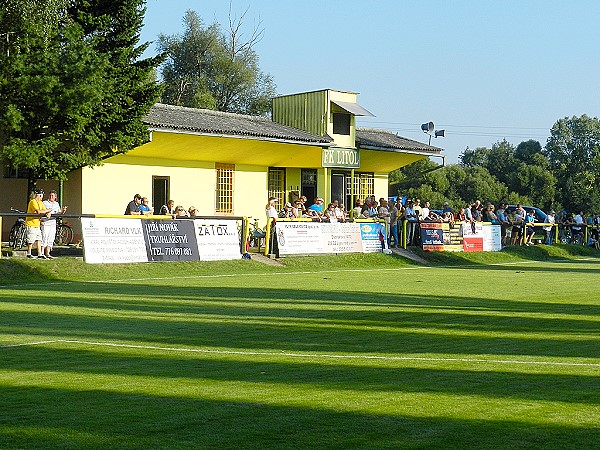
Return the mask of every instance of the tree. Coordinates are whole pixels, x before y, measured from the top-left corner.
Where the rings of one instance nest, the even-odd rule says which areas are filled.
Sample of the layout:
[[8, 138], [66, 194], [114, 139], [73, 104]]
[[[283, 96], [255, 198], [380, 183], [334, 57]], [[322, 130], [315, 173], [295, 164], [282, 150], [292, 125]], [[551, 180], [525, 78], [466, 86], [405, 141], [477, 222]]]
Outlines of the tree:
[[588, 211], [600, 211], [600, 195], [597, 190], [600, 183], [600, 120], [596, 118], [591, 118], [586, 115], [580, 117], [563, 118], [557, 121], [551, 129], [551, 135], [547, 142], [544, 152], [557, 179], [557, 196], [560, 203], [569, 211], [577, 211], [581, 209]]
[[473, 167], [482, 166], [486, 165], [488, 155], [490, 151], [488, 148], [483, 147], [479, 147], [474, 150], [467, 147], [459, 157], [459, 164], [464, 167]]
[[63, 180], [72, 169], [100, 164], [104, 158], [119, 153], [123, 153], [148, 141], [148, 131], [141, 120], [160, 96], [160, 86], [149, 76], [162, 58], [139, 59], [148, 44], [137, 46], [144, 13], [144, 0], [123, 0], [119, 2], [108, 0], [48, 0], [44, 2], [30, 2], [26, 0], [6, 0], [0, 11], [0, 28], [5, 36], [0, 47], [0, 156], [13, 166], [29, 171], [30, 184], [41, 178]]
[[272, 97], [277, 93], [271, 76], [261, 72], [258, 63], [258, 57], [254, 49], [255, 44], [262, 38], [263, 32], [255, 28], [248, 40], [244, 40], [241, 29], [246, 12], [236, 22], [229, 14], [229, 29], [227, 34], [223, 33], [218, 22], [206, 27], [196, 12], [188, 10], [183, 19], [185, 29], [182, 35], [159, 35], [158, 48], [169, 56], [161, 71], [165, 89], [161, 101], [169, 104], [255, 115], [263, 115], [269, 112]]

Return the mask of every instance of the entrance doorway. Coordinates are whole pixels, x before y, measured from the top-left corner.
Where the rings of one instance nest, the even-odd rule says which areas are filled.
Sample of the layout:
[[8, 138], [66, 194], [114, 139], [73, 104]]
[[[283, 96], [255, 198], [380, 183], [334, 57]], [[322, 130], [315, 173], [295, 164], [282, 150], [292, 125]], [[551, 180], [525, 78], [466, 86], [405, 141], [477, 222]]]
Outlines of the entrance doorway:
[[351, 209], [351, 199], [347, 187], [350, 186], [350, 172], [332, 171], [331, 176], [331, 202], [338, 200], [339, 204], [344, 204], [346, 209], [347, 210]]
[[307, 199], [307, 207], [313, 204], [314, 199], [317, 195], [317, 169], [301, 169], [301, 190], [300, 195], [304, 195]]
[[159, 214], [158, 213], [161, 207], [167, 203], [170, 194], [169, 190], [170, 178], [162, 176], [153, 176], [153, 180], [152, 205], [154, 208], [155, 214]]

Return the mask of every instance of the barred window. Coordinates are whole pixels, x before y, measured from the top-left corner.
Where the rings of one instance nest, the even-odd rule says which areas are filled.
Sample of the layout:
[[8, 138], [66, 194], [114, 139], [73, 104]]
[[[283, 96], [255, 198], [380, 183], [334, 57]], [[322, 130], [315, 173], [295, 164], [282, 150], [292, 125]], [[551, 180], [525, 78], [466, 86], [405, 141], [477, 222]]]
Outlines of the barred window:
[[[363, 199], [374, 194], [374, 173], [355, 173], [354, 182], [354, 193], [358, 198]], [[347, 189], [347, 194], [350, 195], [350, 187], [348, 184]]]
[[277, 198], [279, 206], [285, 204], [285, 168], [269, 168], [268, 175], [268, 187], [269, 197], [273, 197]]
[[216, 204], [215, 213], [218, 214], [233, 214], [233, 193], [234, 181], [235, 165], [217, 163], [215, 164], [216, 174], [216, 199], [215, 206]]

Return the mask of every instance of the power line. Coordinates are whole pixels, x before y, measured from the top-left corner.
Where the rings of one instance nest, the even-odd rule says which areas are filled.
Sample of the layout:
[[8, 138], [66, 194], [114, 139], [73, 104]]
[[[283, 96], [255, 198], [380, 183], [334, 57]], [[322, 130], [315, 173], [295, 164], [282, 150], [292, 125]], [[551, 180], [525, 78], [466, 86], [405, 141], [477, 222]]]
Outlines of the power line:
[[[470, 128], [481, 129], [494, 129], [535, 130], [542, 130], [549, 131], [550, 128], [546, 127], [527, 127], [505, 126], [493, 126], [471, 125], [444, 124], [443, 124], [438, 124], [438, 127]], [[404, 125], [413, 126], [418, 130], [422, 124], [416, 123], [399, 122], [379, 121], [372, 121], [368, 119], [360, 119], [365, 121], [369, 123], [376, 124]]]

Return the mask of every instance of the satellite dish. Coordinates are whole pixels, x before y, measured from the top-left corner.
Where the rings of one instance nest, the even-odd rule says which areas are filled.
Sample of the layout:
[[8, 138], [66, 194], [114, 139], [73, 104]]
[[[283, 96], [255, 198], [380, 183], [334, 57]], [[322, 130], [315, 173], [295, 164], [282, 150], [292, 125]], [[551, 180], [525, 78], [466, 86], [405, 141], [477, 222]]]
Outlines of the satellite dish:
[[424, 131], [422, 132], [428, 133], [434, 130], [434, 123], [430, 121], [430, 122], [422, 124], [420, 128]]

